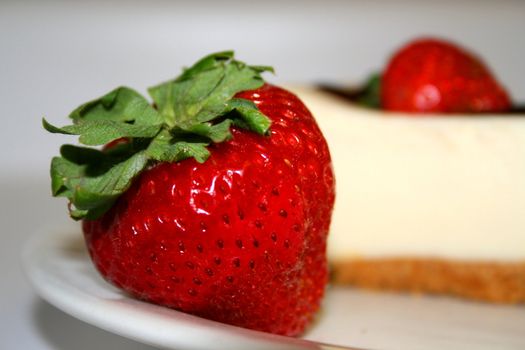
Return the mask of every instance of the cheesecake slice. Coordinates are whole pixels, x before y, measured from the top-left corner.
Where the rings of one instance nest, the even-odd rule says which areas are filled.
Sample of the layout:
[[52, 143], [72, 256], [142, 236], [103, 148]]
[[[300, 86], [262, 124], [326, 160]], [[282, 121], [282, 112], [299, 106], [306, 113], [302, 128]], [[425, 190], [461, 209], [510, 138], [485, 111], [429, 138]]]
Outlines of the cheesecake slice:
[[328, 255], [331, 263], [334, 283], [381, 289], [454, 295], [484, 301], [514, 303], [525, 302], [525, 115], [455, 115], [424, 117], [366, 109], [335, 96], [310, 87], [291, 87], [293, 91], [302, 99], [315, 116], [329, 144], [336, 174], [336, 201], [328, 246]]

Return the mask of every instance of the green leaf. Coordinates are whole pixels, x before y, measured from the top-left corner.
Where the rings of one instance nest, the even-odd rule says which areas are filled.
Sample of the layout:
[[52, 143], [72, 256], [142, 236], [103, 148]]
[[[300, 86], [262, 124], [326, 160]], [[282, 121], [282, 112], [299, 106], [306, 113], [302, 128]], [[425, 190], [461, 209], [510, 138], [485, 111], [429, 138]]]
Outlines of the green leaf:
[[[54, 196], [69, 197], [72, 206], [70, 213], [73, 218], [81, 218], [87, 215], [91, 218], [95, 218], [104, 212], [103, 208], [109, 208], [116, 198], [127, 190], [131, 184], [131, 180], [134, 178], [146, 167], [148, 159], [145, 152], [140, 152], [114, 165], [108, 170], [96, 176], [88, 176], [87, 173], [90, 166], [95, 167], [100, 166], [104, 167], [106, 165], [93, 163], [89, 164], [78, 164], [63, 157], [54, 157], [51, 164], [52, 192]], [[73, 147], [67, 151], [73, 153]]]
[[147, 155], [153, 160], [165, 162], [174, 162], [193, 157], [200, 163], [206, 161], [210, 154], [208, 150], [207, 151], [208, 142], [192, 142], [180, 141], [174, 142], [168, 132], [165, 132], [154, 139], [146, 150]]
[[61, 146], [60, 151], [61, 156], [65, 159], [78, 165], [96, 164], [100, 164], [106, 161], [106, 155], [101, 151], [96, 149], [85, 147], [81, 147], [73, 145], [66, 144]]
[[360, 93], [360, 95], [357, 99], [358, 103], [370, 108], [381, 108], [381, 100], [380, 96], [381, 90], [381, 74], [377, 73], [370, 76]]
[[83, 176], [84, 170], [83, 166], [72, 162], [61, 157], [53, 157], [51, 164], [51, 169], [50, 173], [52, 182], [51, 187], [53, 196], [71, 197], [78, 180]]
[[261, 87], [264, 83], [258, 72], [243, 64], [237, 64], [233, 63], [225, 68], [224, 77], [214, 90], [201, 105], [197, 114], [196, 115], [196, 119], [200, 122], [205, 122], [213, 119], [216, 114], [222, 110], [224, 110], [224, 102], [232, 99], [235, 94], [241, 91], [252, 90]]
[[203, 164], [210, 156], [208, 146], [212, 143], [224, 142], [232, 138], [231, 124], [262, 134], [268, 134], [270, 120], [260, 112], [255, 104], [247, 100], [236, 98], [237, 93], [258, 88], [264, 84], [261, 73], [274, 70], [265, 66], [249, 66], [234, 59], [233, 51], [225, 51], [206, 56], [184, 72], [177, 78], [148, 89], [154, 102], [153, 106], [142, 96], [130, 88], [120, 87], [99, 98], [82, 105], [69, 114], [74, 124], [58, 127], [42, 119], [42, 125], [48, 132], [79, 136], [79, 142], [88, 146], [104, 146], [102, 149], [64, 144], [60, 149], [61, 157], [54, 157], [51, 163], [52, 195], [69, 198], [71, 217], [75, 219], [96, 219], [112, 207], [118, 197], [126, 191], [140, 173], [156, 162], [175, 162], [191, 158]]
[[84, 104], [79, 107], [72, 112], [69, 117], [76, 122], [83, 120], [93, 121], [98, 120], [124, 122], [130, 122], [134, 121], [137, 124], [155, 125], [163, 123], [163, 117], [151, 105], [144, 97], [132, 89], [125, 87], [120, 87], [113, 90], [107, 94], [99, 98]]
[[230, 131], [230, 127], [233, 121], [229, 119], [226, 119], [221, 122], [217, 124], [207, 123], [202, 123], [193, 125], [184, 130], [184, 131], [196, 134], [205, 137], [209, 139], [215, 143], [223, 142], [231, 139], [232, 135]]
[[43, 118], [43, 127], [50, 132], [73, 135], [80, 135], [79, 140], [82, 144], [89, 145], [103, 145], [120, 138], [130, 137], [141, 138], [152, 138], [159, 132], [162, 126], [161, 124], [154, 124], [150, 125], [144, 124], [132, 124], [111, 120], [80, 120], [75, 124], [62, 127], [57, 127], [52, 125]]
[[131, 180], [145, 168], [148, 160], [146, 153], [143, 151], [135, 154], [129, 158], [113, 166], [106, 172], [101, 175], [93, 177], [83, 177], [74, 192], [72, 200], [73, 205], [78, 209], [91, 210], [103, 205], [108, 201], [112, 201], [128, 189], [131, 184]]
[[234, 120], [235, 124], [239, 126], [257, 133], [261, 135], [265, 135], [268, 134], [271, 123], [270, 119], [263, 114], [252, 101], [246, 100], [247, 99], [234, 98], [229, 101], [227, 106], [227, 110], [232, 112], [236, 112], [239, 120]]
[[208, 122], [225, 111], [225, 103], [238, 93], [242, 91], [251, 90], [261, 87], [264, 83], [260, 73], [271, 68], [256, 65], [254, 69], [241, 62], [234, 60], [231, 52], [220, 52], [206, 57], [184, 72], [180, 78], [153, 87], [148, 90], [159, 110], [170, 119], [169, 124], [174, 125]]
[[234, 58], [234, 51], [225, 51], [221, 52], [213, 53], [202, 58], [190, 68], [184, 70], [182, 74], [175, 81], [182, 81], [190, 79], [194, 77], [200, 73], [200, 72], [212, 69], [218, 67], [222, 62], [226, 62]]
[[70, 217], [74, 219], [75, 220], [81, 220], [86, 218], [89, 219], [95, 219], [100, 216], [94, 215], [92, 215], [93, 211], [91, 212], [88, 210], [80, 210], [75, 208], [70, 203], [69, 207], [69, 211]]
[[249, 67], [259, 73], [268, 72], [275, 73], [274, 68], [270, 66], [256, 66], [252, 65]]

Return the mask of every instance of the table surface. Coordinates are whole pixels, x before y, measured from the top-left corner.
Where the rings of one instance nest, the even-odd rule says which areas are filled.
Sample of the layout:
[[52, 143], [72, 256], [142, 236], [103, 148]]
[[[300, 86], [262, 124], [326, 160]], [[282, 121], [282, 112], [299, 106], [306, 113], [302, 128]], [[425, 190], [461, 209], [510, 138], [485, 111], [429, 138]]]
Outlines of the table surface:
[[309, 83], [322, 81], [345, 82], [363, 81], [369, 73], [380, 68], [392, 50], [414, 36], [425, 34], [444, 36], [460, 41], [481, 54], [509, 89], [516, 100], [525, 100], [525, 69], [522, 62], [525, 55], [525, 2], [515, 1], [483, 2], [464, 1], [425, 3], [410, 1], [280, 1], [272, 0], [257, 5], [231, 0], [220, 5], [210, 0], [187, 3], [177, 1], [125, 2], [94, 1], [87, 4], [53, 1], [1, 1], [0, 6], [0, 98], [2, 107], [0, 191], [1, 195], [0, 219], [2, 224], [0, 251], [0, 273], [5, 280], [0, 291], [0, 349], [13, 349], [153, 349], [145, 345], [111, 334], [77, 320], [37, 298], [23, 274], [20, 262], [20, 251], [30, 235], [43, 225], [62, 224], [68, 220], [64, 200], [49, 198], [48, 163], [61, 143], [73, 140], [44, 133], [40, 126], [40, 118], [45, 115], [52, 122], [62, 124], [70, 111], [82, 102], [98, 96], [119, 85], [135, 86], [143, 93], [147, 87], [179, 73], [180, 67], [189, 64], [208, 52], [234, 48], [242, 60], [260, 64], [273, 64], [279, 74], [269, 79], [275, 82]]

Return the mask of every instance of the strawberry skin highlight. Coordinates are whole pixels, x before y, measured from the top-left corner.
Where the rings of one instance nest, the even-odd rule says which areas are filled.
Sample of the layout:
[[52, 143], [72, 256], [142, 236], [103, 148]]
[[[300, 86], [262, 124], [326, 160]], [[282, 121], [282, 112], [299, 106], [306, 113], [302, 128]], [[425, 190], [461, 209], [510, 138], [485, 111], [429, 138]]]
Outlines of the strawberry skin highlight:
[[296, 96], [280, 88], [266, 84], [258, 89], [239, 93], [235, 96], [252, 101], [272, 121], [271, 134], [264, 137], [235, 128], [231, 131], [234, 137], [227, 142], [210, 145], [210, 158], [200, 165], [194, 158], [172, 163], [160, 162], [143, 171], [131, 186], [101, 218], [83, 221], [83, 229], [89, 253], [97, 268], [106, 280], [138, 298], [210, 319], [256, 330], [294, 336], [304, 331], [319, 308], [327, 281], [326, 242], [334, 199], [334, 178], [327, 144], [309, 111]]

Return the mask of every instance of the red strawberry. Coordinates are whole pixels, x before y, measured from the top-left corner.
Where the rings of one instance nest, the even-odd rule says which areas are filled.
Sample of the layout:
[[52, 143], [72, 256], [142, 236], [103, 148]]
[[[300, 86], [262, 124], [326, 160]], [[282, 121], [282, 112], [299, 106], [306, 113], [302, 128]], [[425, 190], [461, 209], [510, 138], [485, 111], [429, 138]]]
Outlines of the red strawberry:
[[296, 96], [280, 88], [266, 84], [257, 89], [237, 93], [234, 98], [251, 101], [273, 122], [268, 137], [234, 127], [231, 140], [210, 145], [210, 158], [201, 164], [193, 158], [175, 162], [153, 162], [133, 180], [130, 188], [113, 203], [110, 210], [94, 220], [84, 219], [83, 228], [89, 252], [97, 268], [105, 279], [136, 297], [207, 318], [243, 327], [286, 335], [298, 335], [304, 330], [319, 307], [327, 279], [325, 245], [334, 199], [334, 179], [327, 145], [311, 114]]
[[395, 54], [389, 63], [382, 77], [381, 98], [382, 107], [387, 110], [413, 112], [473, 113], [482, 112], [501, 112], [508, 111], [511, 107], [511, 101], [505, 89], [498, 83], [489, 70], [481, 60], [473, 54], [451, 43], [436, 39], [421, 39], [413, 42], [403, 48]]

